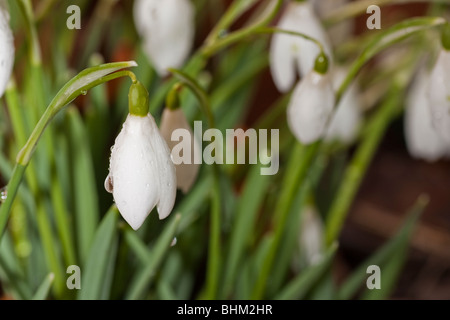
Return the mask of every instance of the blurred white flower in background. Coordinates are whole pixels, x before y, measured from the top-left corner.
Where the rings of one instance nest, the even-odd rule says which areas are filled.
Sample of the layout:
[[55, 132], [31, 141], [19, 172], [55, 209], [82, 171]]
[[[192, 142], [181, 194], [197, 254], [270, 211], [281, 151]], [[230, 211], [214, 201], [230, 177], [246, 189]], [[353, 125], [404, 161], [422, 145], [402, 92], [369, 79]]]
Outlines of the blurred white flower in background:
[[[325, 140], [330, 141], [336, 140], [346, 144], [352, 143], [356, 137], [362, 121], [362, 113], [359, 96], [359, 91], [357, 83], [353, 82], [343, 95], [339, 103], [336, 107], [337, 108], [329, 125], [325, 139]], [[334, 91], [337, 91], [346, 77], [346, 70], [341, 67], [335, 67], [331, 73]]]
[[306, 206], [303, 210], [301, 217], [301, 227], [299, 241], [300, 253], [307, 266], [313, 265], [320, 261], [323, 255], [324, 243], [323, 239], [324, 229], [323, 223], [318, 213], [314, 207], [310, 206]]
[[405, 137], [408, 150], [411, 155], [416, 158], [426, 160], [432, 162], [446, 156], [450, 150], [449, 146], [438, 133], [434, 127], [432, 121], [431, 106], [427, 94], [427, 86], [430, 77], [425, 68], [422, 68], [417, 75], [409, 91], [406, 101], [406, 106], [404, 120]]
[[322, 74], [312, 69], [298, 84], [293, 93], [287, 109], [287, 119], [288, 125], [291, 131], [298, 140], [304, 144], [309, 144], [323, 138], [331, 115], [334, 107], [335, 97], [330, 73]]
[[[292, 88], [296, 81], [297, 72], [301, 78], [313, 70], [315, 60], [320, 52], [320, 48], [313, 42], [297, 36], [280, 33], [276, 33], [272, 38], [270, 50], [270, 67], [273, 80], [279, 91], [286, 92]], [[330, 41], [325, 31], [315, 13], [312, 6], [309, 2], [301, 2], [291, 1], [287, 6], [279, 22], [277, 27], [284, 30], [297, 32], [305, 34], [317, 40], [323, 45], [325, 53], [329, 57], [331, 62], [332, 53], [330, 45]]]
[[159, 75], [164, 76], [168, 75], [168, 68], [181, 68], [189, 55], [193, 46], [195, 31], [195, 10], [190, 0], [135, 0], [134, 7], [134, 19], [136, 28], [143, 40], [143, 47], [145, 52], [148, 56]]
[[6, 1], [0, 0], [0, 98], [4, 94], [6, 87], [11, 75], [14, 63], [14, 40], [12, 32], [9, 25], [9, 13], [6, 6]]
[[[183, 152], [190, 151], [190, 155], [186, 155], [184, 154], [179, 157], [185, 158], [189, 158], [187, 163], [178, 163], [174, 160], [176, 171], [177, 183], [177, 187], [181, 189], [183, 193], [187, 193], [190, 190], [196, 179], [200, 166], [194, 162], [195, 156], [195, 152], [197, 152], [197, 158], [201, 159], [201, 147], [190, 126], [182, 109], [180, 108], [173, 110], [165, 108], [162, 115], [160, 129], [162, 135], [172, 152], [177, 152], [177, 157], [180, 150], [173, 151], [178, 145], [182, 147], [186, 145], [189, 147], [181, 149]], [[178, 129], [183, 129], [189, 133], [190, 141], [183, 141], [187, 138], [184, 134], [182, 137], [176, 135], [172, 136], [173, 132]], [[174, 158], [173, 153], [171, 158]]]
[[[334, 46], [338, 45], [352, 37], [354, 30], [354, 23], [350, 18], [345, 20], [331, 26], [327, 31], [332, 44]], [[345, 6], [350, 0], [310, 0], [319, 18], [322, 19], [326, 18], [326, 15]]]
[[427, 96], [429, 100], [429, 104], [431, 111], [432, 120], [434, 127], [440, 136], [444, 139], [447, 144], [450, 144], [450, 51], [448, 50], [442, 49], [432, 71], [431, 72], [427, 88]]

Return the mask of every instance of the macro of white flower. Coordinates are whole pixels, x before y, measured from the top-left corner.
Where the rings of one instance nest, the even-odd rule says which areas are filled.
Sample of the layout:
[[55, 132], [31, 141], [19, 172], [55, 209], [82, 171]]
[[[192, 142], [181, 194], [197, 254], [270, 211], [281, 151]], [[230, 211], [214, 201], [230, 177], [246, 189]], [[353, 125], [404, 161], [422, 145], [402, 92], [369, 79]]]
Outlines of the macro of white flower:
[[446, 143], [450, 144], [450, 51], [442, 49], [439, 55], [436, 63], [430, 75], [427, 90], [427, 95], [429, 100], [431, 111], [433, 124], [436, 130], [445, 141]]
[[[327, 141], [331, 141], [336, 140], [346, 144], [352, 143], [356, 137], [359, 128], [361, 123], [362, 117], [357, 84], [354, 82], [346, 91], [343, 95], [339, 103], [336, 107], [337, 108], [329, 125], [325, 139]], [[346, 73], [344, 68], [334, 68], [331, 74], [334, 89], [336, 92], [344, 80]]]
[[[182, 109], [180, 108], [173, 110], [165, 108], [162, 115], [160, 128], [161, 134], [167, 143], [172, 153], [172, 158], [175, 164], [177, 180], [177, 187], [185, 193], [189, 192], [196, 179], [200, 166], [194, 162], [196, 151], [199, 159], [201, 156], [201, 147], [192, 130], [188, 123], [185, 115]], [[175, 149], [181, 145], [183, 148], [186, 144], [188, 146], [182, 149], [182, 153], [190, 151], [189, 155], [184, 154], [180, 156], [178, 153], [174, 155]], [[174, 131], [178, 130], [183, 134], [182, 136], [174, 135]], [[181, 158], [179, 164], [176, 158]], [[186, 159], [188, 161], [181, 161]]]
[[148, 56], [159, 75], [165, 77], [168, 73], [167, 68], [178, 68], [182, 67], [190, 53], [193, 46], [195, 31], [195, 10], [190, 0], [135, 0], [134, 7], [134, 20], [136, 28], [143, 40], [143, 47], [145, 52]]
[[423, 68], [418, 74], [409, 91], [407, 99], [404, 120], [404, 124], [406, 144], [409, 152], [413, 157], [431, 162], [435, 161], [446, 156], [450, 150], [449, 146], [438, 133], [432, 124], [432, 120], [430, 104], [427, 94], [427, 85], [429, 81], [429, 75]]
[[[296, 81], [297, 72], [301, 78], [313, 69], [315, 60], [320, 50], [316, 43], [297, 36], [280, 33], [276, 33], [272, 39], [270, 50], [270, 67], [273, 80], [279, 91], [286, 92], [292, 88]], [[299, 2], [291, 1], [287, 6], [279, 22], [277, 27], [284, 30], [302, 33], [318, 40], [323, 45], [324, 50], [328, 57], [332, 57], [332, 52], [330, 46], [330, 41], [327, 34], [316, 15], [310, 2]]]
[[[160, 220], [166, 218], [172, 211], [176, 196], [176, 177], [175, 168], [170, 156], [170, 151], [157, 126], [154, 119], [148, 112], [148, 94], [139, 83], [131, 87], [129, 97], [131, 107], [130, 112], [111, 150], [109, 173], [105, 181], [105, 189], [112, 194], [117, 207], [122, 216], [134, 230], [138, 229], [156, 205]], [[143, 97], [144, 91], [147, 96]]]
[[[327, 31], [329, 35], [330, 40], [333, 45], [336, 46], [347, 40], [352, 36], [354, 29], [354, 22], [350, 19], [346, 19], [329, 27]], [[317, 15], [320, 19], [325, 19], [328, 14], [337, 10], [345, 6], [350, 0], [310, 0], [314, 8]]]
[[4, 0], [0, 0], [0, 97], [4, 94], [6, 87], [11, 75], [14, 63], [14, 40], [12, 32], [9, 25], [9, 13], [6, 8], [6, 4]]
[[320, 139], [324, 136], [326, 128], [333, 110], [335, 101], [335, 97], [330, 74], [322, 74], [313, 70], [303, 78], [297, 85], [292, 95], [287, 111], [287, 117], [288, 125], [291, 131], [298, 140], [304, 144], [310, 144]]
[[300, 234], [299, 241], [300, 251], [305, 261], [308, 266], [313, 265], [319, 262], [322, 257], [323, 253], [324, 245], [323, 238], [324, 230], [323, 224], [319, 215], [315, 208], [310, 206], [303, 208]]

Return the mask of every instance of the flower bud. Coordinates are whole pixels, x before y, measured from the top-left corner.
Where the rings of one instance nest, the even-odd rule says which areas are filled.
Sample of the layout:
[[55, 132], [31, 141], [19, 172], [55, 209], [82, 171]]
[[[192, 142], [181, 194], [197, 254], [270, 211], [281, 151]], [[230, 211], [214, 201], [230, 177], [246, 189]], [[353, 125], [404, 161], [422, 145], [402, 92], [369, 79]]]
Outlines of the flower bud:
[[408, 94], [406, 101], [406, 107], [405, 111], [404, 122], [406, 144], [409, 152], [413, 157], [431, 162], [445, 156], [450, 150], [449, 145], [445, 143], [432, 124], [431, 110], [427, 94], [427, 84], [429, 80], [429, 75], [422, 69], [417, 76]]
[[12, 32], [9, 25], [9, 13], [6, 8], [6, 3], [2, 0], [0, 0], [0, 98], [4, 94], [6, 87], [11, 75], [14, 63], [14, 41]]
[[176, 194], [176, 179], [175, 168], [171, 160], [169, 148], [160, 133], [153, 117], [149, 114], [143, 114], [148, 108], [148, 93], [140, 83], [132, 84], [129, 95], [130, 107], [130, 112], [111, 150], [109, 174], [105, 181], [105, 189], [112, 194], [118, 209], [125, 220], [136, 230], [140, 227], [156, 205], [160, 220], [166, 218], [170, 213], [174, 205]]
[[450, 144], [450, 51], [442, 49], [440, 53], [437, 61], [430, 75], [430, 76], [427, 88], [427, 94], [429, 101], [429, 105], [431, 109], [432, 120], [435, 128], [439, 135], [444, 139], [446, 143]]
[[148, 56], [159, 75], [165, 77], [168, 73], [167, 68], [178, 68], [182, 67], [192, 48], [194, 40], [195, 29], [194, 18], [195, 10], [190, 0], [135, 0], [134, 9], [134, 20], [136, 28], [143, 40], [143, 49]]
[[[177, 187], [185, 193], [189, 192], [196, 179], [200, 166], [194, 162], [196, 151], [198, 155], [197, 158], [201, 158], [201, 148], [188, 123], [185, 115], [181, 108], [173, 109], [165, 108], [162, 115], [160, 130], [162, 135], [172, 152], [172, 158], [175, 164], [177, 181]], [[184, 155], [177, 154], [182, 152]]]
[[324, 245], [323, 240], [323, 224], [319, 215], [315, 208], [311, 206], [307, 206], [307, 207], [303, 209], [302, 216], [300, 235], [299, 240], [300, 251], [303, 258], [307, 265], [313, 265], [320, 261], [323, 254]]
[[335, 96], [329, 74], [321, 74], [315, 71], [310, 71], [298, 84], [294, 90], [287, 111], [287, 115], [288, 125], [291, 131], [298, 140], [305, 144], [310, 144], [322, 138], [334, 107]]
[[[336, 107], [334, 114], [326, 133], [325, 140], [330, 141], [339, 141], [346, 144], [352, 143], [356, 136], [361, 123], [361, 112], [360, 103], [358, 95], [358, 89], [356, 83], [353, 83], [346, 91], [343, 95], [339, 103]], [[341, 85], [346, 75], [345, 69], [339, 68], [335, 68], [331, 73], [334, 91], [335, 90], [336, 92]]]

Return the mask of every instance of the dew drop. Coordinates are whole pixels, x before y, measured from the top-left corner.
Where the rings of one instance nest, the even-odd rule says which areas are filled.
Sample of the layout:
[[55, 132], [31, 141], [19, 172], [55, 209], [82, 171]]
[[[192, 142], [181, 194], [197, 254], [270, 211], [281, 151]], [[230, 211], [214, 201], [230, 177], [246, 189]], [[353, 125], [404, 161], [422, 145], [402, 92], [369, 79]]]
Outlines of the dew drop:
[[174, 237], [170, 245], [172, 247], [174, 247], [177, 243], [177, 239], [178, 238]]
[[5, 186], [4, 188], [0, 189], [0, 203], [4, 203], [6, 201], [7, 197], [7, 190]]
[[82, 90], [81, 93], [83, 95], [87, 95], [87, 91], [86, 90]]

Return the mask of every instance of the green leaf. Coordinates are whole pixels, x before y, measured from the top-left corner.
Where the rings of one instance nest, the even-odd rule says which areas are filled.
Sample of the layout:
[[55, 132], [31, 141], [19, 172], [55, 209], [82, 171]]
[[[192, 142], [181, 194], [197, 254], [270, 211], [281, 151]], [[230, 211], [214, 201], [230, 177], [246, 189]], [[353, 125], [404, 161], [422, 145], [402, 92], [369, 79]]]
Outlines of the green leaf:
[[225, 273], [223, 281], [223, 288], [222, 297], [227, 297], [231, 291], [231, 289], [234, 284], [240, 262], [249, 244], [250, 239], [254, 233], [252, 229], [255, 224], [258, 212], [271, 181], [274, 177], [260, 174], [261, 165], [253, 165], [250, 169], [241, 197], [239, 199], [235, 213], [232, 229], [229, 242], [229, 249], [224, 269]]
[[78, 246], [80, 262], [84, 263], [93, 239], [99, 218], [99, 208], [95, 174], [86, 129], [79, 113], [76, 108], [70, 108], [67, 113], [67, 119], [70, 136], [72, 173], [76, 230], [76, 238]]
[[366, 295], [366, 297], [386, 297], [390, 292], [397, 277], [399, 269], [405, 259], [404, 254], [406, 249], [415, 224], [428, 202], [428, 198], [422, 195], [417, 201], [400, 231], [390, 240], [385, 244], [374, 254], [361, 264], [345, 282], [340, 288], [338, 294], [338, 299], [352, 299], [367, 279], [367, 266], [374, 265], [380, 266], [382, 273], [382, 280], [384, 276], [384, 270], [383, 265], [388, 265], [387, 269], [385, 283], [382, 282], [382, 292]]
[[50, 290], [52, 284], [54, 279], [54, 275], [53, 273], [49, 273], [51, 274], [47, 275], [32, 298], [32, 300], [44, 300], [48, 297]]
[[337, 245], [335, 244], [330, 247], [325, 255], [320, 262], [316, 265], [310, 266], [289, 282], [289, 284], [277, 295], [275, 299], [280, 300], [285, 300], [302, 299], [314, 285], [316, 283], [319, 281], [329, 267], [332, 260], [337, 250]]
[[174, 237], [181, 218], [181, 214], [177, 214], [169, 223], [165, 228], [163, 232], [158, 238], [152, 251], [151, 262], [144, 266], [137, 275], [136, 275], [131, 284], [128, 291], [125, 296], [126, 299], [134, 300], [143, 298], [146, 290], [151, 283], [157, 270], [170, 247], [170, 245]]
[[[81, 270], [83, 271], [81, 286], [78, 296], [79, 299], [84, 300], [93, 300], [102, 298], [102, 293], [106, 281], [110, 281], [107, 276], [109, 267], [108, 264], [111, 260], [111, 255], [114, 250], [118, 234], [117, 231], [118, 210], [114, 205], [108, 212], [102, 221], [98, 228], [91, 246], [89, 252], [86, 262]], [[111, 272], [109, 272], [109, 276], [111, 276]]]

